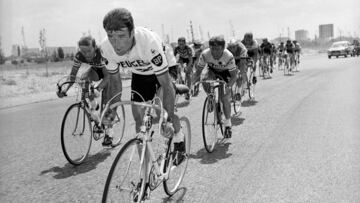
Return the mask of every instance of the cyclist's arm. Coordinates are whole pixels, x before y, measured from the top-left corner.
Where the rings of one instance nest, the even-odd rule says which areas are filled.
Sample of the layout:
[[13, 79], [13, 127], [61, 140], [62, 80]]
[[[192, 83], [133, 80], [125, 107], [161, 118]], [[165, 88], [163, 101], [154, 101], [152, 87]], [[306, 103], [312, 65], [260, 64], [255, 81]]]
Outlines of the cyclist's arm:
[[163, 104], [165, 109], [168, 113], [170, 119], [174, 120], [174, 113], [175, 95], [175, 91], [172, 84], [171, 85], [171, 81], [168, 70], [165, 72], [159, 75], [156, 75], [157, 79], [159, 82], [163, 90]]
[[100, 82], [96, 88], [96, 89], [100, 91], [106, 87], [108, 85], [109, 81], [109, 75], [108, 71], [107, 71], [105, 66], [104, 65], [101, 69], [104, 77], [102, 81]]
[[[74, 60], [74, 64], [73, 65], [69, 76], [69, 80], [71, 81], [75, 81], [75, 79], [81, 65], [81, 61], [80, 61], [75, 58]], [[66, 89], [63, 90], [64, 94], [65, 93], [70, 89], [73, 84], [74, 83], [69, 83], [69, 84]]]

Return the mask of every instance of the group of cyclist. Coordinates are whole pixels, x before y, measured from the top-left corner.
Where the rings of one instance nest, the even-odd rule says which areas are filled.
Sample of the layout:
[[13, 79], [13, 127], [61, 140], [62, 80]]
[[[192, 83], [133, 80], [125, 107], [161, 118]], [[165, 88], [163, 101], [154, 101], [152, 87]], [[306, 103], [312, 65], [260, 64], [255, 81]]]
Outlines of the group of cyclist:
[[[270, 74], [275, 63], [276, 52], [281, 58], [286, 53], [295, 58], [294, 54], [301, 51], [289, 39], [286, 44], [281, 43], [277, 48], [265, 38], [260, 47], [251, 33], [246, 33], [242, 40], [231, 39], [227, 44], [222, 36], [215, 36], [210, 39], [208, 48], [197, 39], [189, 46], [183, 36], [178, 39], [178, 45], [173, 49], [170, 45], [165, 45], [156, 33], [147, 28], [135, 26], [132, 15], [126, 8], [116, 8], [107, 13], [103, 20], [103, 27], [107, 34], [106, 39], [98, 46], [93, 38], [89, 36], [82, 37], [78, 42], [79, 50], [76, 55], [69, 79], [74, 79], [82, 63], [90, 64], [91, 69], [81, 76], [94, 82], [103, 79], [95, 89], [96, 94], [102, 94], [102, 104], [106, 103], [115, 94], [122, 91], [122, 83], [119, 69], [130, 69], [132, 73], [131, 90], [131, 100], [141, 102], [152, 100], [154, 96], [162, 92], [162, 100], [165, 110], [169, 113], [168, 122], [172, 123], [174, 131], [174, 150], [181, 152], [185, 151], [184, 140], [184, 135], [181, 130], [179, 119], [174, 113], [175, 97], [174, 80], [179, 79], [190, 88], [200, 80], [200, 76], [203, 70], [207, 65], [207, 71], [203, 79], [223, 79], [226, 83], [225, 87], [219, 93], [222, 100], [225, 118], [224, 123], [225, 128], [224, 137], [229, 139], [232, 135], [230, 89], [235, 84], [239, 86], [245, 85], [244, 81], [248, 81], [248, 72], [252, 70], [255, 74], [258, 61], [266, 63], [270, 60]], [[135, 131], [139, 132], [142, 121], [143, 109], [134, 105], [131, 110], [135, 121]], [[104, 136], [103, 146], [109, 146], [112, 142], [112, 137], [110, 132]], [[65, 96], [68, 88], [56, 93], [60, 97]], [[252, 84], [256, 84], [257, 78], [254, 73], [250, 79]], [[252, 66], [247, 66], [245, 58], [253, 61]], [[109, 112], [107, 118], [111, 123], [113, 112]], [[203, 83], [203, 89], [208, 92], [209, 87]], [[190, 100], [189, 92], [184, 98]], [[198, 92], [198, 87], [194, 87], [194, 93]], [[185, 78], [181, 78], [183, 70]], [[121, 100], [119, 98], [113, 102]]]

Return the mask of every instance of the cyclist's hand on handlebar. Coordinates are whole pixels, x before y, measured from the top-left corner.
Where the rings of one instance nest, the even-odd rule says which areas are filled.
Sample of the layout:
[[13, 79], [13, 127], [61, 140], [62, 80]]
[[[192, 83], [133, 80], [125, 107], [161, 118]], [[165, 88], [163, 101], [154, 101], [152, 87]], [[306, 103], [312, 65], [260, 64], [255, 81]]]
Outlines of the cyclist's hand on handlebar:
[[94, 88], [94, 94], [95, 98], [100, 97], [101, 93], [102, 90], [97, 88]]
[[56, 93], [59, 98], [61, 98], [67, 96], [66, 91], [57, 91]]

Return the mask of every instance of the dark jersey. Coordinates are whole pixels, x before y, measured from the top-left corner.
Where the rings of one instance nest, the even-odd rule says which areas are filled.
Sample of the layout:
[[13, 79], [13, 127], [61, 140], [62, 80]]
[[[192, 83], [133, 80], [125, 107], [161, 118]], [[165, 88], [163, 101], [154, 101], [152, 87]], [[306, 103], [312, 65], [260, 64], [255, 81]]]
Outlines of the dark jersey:
[[273, 53], [272, 52], [272, 48], [273, 50], [272, 45], [271, 43], [262, 43], [260, 47], [262, 51], [262, 53], [269, 54]]
[[101, 52], [99, 48], [96, 48], [95, 50], [95, 54], [92, 60], [91, 61], [87, 61], [86, 59], [80, 51], [76, 53], [75, 57], [74, 58], [74, 63], [73, 67], [77, 68], [81, 68], [80, 67], [82, 63], [89, 64], [91, 67], [96, 69], [99, 68], [101, 69], [102, 68], [107, 64], [107, 60], [106, 59], [102, 57]]
[[193, 57], [193, 52], [191, 48], [187, 45], [185, 45], [185, 47], [183, 49], [178, 46], [176, 48], [175, 46], [174, 53], [175, 56], [179, 54], [180, 58], [187, 59], [189, 59]]

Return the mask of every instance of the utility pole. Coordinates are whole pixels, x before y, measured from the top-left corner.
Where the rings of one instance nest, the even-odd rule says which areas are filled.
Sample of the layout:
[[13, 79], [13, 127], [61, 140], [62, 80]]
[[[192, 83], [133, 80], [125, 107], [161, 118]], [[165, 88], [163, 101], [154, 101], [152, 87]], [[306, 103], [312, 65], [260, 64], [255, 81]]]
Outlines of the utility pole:
[[289, 27], [287, 27], [288, 37], [289, 40], [290, 38], [290, 31]]
[[162, 38], [164, 42], [166, 38], [165, 33], [164, 24], [161, 24], [162, 34]]
[[39, 40], [40, 48], [41, 46], [43, 53], [44, 51], [45, 59], [46, 72], [46, 76], [47, 78], [49, 74], [48, 73], [47, 57], [46, 42], [45, 29], [44, 27], [41, 31], [40, 29], [40, 36]]
[[230, 30], [233, 38], [235, 38], [235, 30], [233, 25], [231, 21], [231, 19], [229, 22], [230, 26]]
[[201, 41], [204, 41], [203, 32], [201, 27], [199, 24], [199, 29], [200, 37]]
[[207, 34], [208, 34], [208, 39], [212, 38], [211, 37], [209, 30]]
[[191, 36], [192, 44], [194, 41], [194, 35], [193, 28], [192, 21], [190, 21], [190, 26]]

